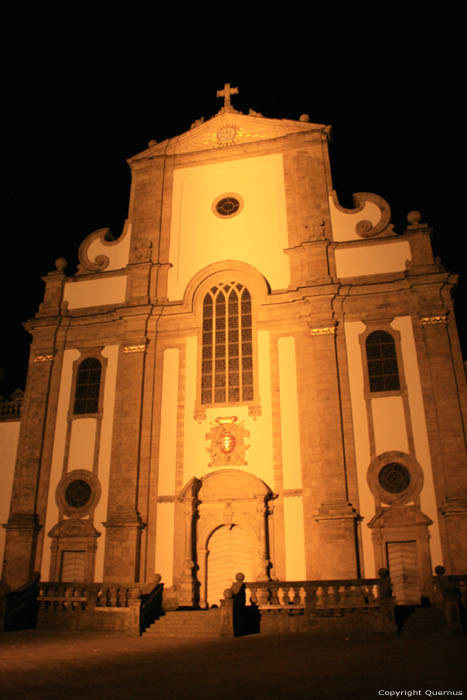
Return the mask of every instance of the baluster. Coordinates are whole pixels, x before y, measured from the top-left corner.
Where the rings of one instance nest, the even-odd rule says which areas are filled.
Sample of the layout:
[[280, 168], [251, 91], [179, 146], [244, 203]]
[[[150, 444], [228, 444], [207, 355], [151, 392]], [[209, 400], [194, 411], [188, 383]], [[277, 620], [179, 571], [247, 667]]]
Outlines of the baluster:
[[331, 607], [334, 608], [339, 608], [340, 595], [339, 594], [340, 586], [338, 585], [332, 585], [331, 588]]
[[116, 607], [117, 605], [117, 589], [115, 586], [111, 586], [110, 588], [109, 586], [109, 606], [112, 607]]
[[317, 587], [314, 585], [305, 585], [305, 603], [307, 607], [312, 610], [315, 610], [317, 606]]
[[289, 598], [292, 604], [297, 606], [300, 605], [301, 601], [300, 594], [300, 587], [299, 585], [296, 585], [292, 586], [292, 596], [293, 597]]
[[375, 592], [375, 586], [374, 584], [370, 584], [367, 588], [366, 592], [367, 604], [367, 605], [371, 606], [375, 606], [377, 603], [377, 598], [379, 598], [379, 590]]
[[280, 601], [279, 600], [279, 591], [280, 585], [275, 583], [271, 583], [269, 584], [270, 588], [270, 601], [272, 605], [279, 605]]
[[250, 603], [256, 604], [257, 602], [257, 586], [253, 584], [248, 584], [247, 589], [249, 592], [249, 597]]
[[258, 585], [257, 592], [257, 596], [258, 604], [261, 608], [262, 605], [266, 605], [269, 601], [269, 597], [270, 593], [268, 589], [265, 585]]
[[320, 596], [319, 603], [320, 603], [319, 607], [323, 609], [327, 609], [329, 606], [329, 587], [327, 584], [323, 584], [321, 585], [320, 586]]

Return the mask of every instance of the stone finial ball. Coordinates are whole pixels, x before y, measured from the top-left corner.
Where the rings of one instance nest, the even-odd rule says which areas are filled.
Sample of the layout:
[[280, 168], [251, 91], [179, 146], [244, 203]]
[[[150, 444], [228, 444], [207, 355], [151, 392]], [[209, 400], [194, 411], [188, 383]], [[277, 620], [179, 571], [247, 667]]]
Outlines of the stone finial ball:
[[153, 582], [157, 584], [162, 580], [162, 576], [160, 574], [156, 573], [153, 576]]
[[225, 589], [223, 592], [224, 599], [230, 599], [233, 597], [233, 593], [230, 587], [229, 589]]
[[445, 567], [441, 566], [443, 565], [439, 565], [435, 567], [435, 573], [438, 575], [444, 575], [445, 571]]
[[299, 116], [299, 121], [304, 122], [310, 122], [310, 116], [307, 114], [303, 114]]
[[378, 576], [381, 578], [387, 578], [389, 575], [389, 570], [386, 568], [380, 568], [378, 571]]
[[63, 257], [60, 257], [55, 260], [55, 266], [58, 272], [63, 272], [67, 266], [68, 264], [67, 260]]
[[153, 139], [150, 139], [148, 143], [148, 147], [152, 147], [156, 145], [157, 145], [157, 141]]
[[236, 581], [241, 582], [245, 579], [245, 575], [242, 573], [240, 572], [235, 575], [235, 577]]
[[413, 210], [408, 213], [407, 217], [408, 223], [412, 225], [419, 224], [422, 218], [422, 216], [420, 212], [415, 210]]

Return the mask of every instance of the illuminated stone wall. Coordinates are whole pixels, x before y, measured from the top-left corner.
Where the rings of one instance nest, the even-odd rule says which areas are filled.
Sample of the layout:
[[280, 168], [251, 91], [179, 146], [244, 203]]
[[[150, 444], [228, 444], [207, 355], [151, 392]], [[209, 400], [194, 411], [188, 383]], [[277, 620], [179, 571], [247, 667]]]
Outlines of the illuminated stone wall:
[[[176, 138], [155, 144], [128, 161], [133, 173], [128, 218], [120, 238], [110, 241], [106, 228], [92, 233], [82, 242], [78, 274], [68, 279], [61, 263], [46, 278], [46, 292], [37, 316], [28, 323], [33, 340], [3, 570], [11, 585], [20, 585], [37, 569], [44, 579], [61, 577], [63, 552], [75, 552], [88, 580], [115, 582], [149, 581], [159, 571], [168, 595], [183, 605], [215, 603], [227, 574], [226, 553], [233, 547], [236, 561], [246, 561], [253, 578], [291, 580], [373, 577], [390, 555], [403, 560], [406, 541], [421, 573], [409, 595], [431, 595], [431, 566], [443, 562], [450, 573], [467, 571], [465, 490], [467, 481], [463, 407], [467, 404], [465, 380], [449, 290], [455, 281], [433, 258], [428, 228], [414, 212], [405, 231], [394, 233], [389, 205], [378, 195], [357, 193], [353, 210], [341, 207], [332, 186], [327, 148], [328, 128], [308, 121], [274, 120], [227, 109]], [[234, 282], [249, 290], [251, 301], [252, 394], [249, 400], [206, 403], [202, 396], [204, 299], [209, 292]], [[400, 384], [398, 390], [371, 391], [365, 341], [372, 331], [385, 331], [393, 340]], [[78, 367], [85, 358], [97, 358], [102, 368], [98, 403], [90, 415], [74, 411]], [[389, 465], [393, 479], [405, 475], [409, 481], [388, 492], [380, 471]], [[240, 544], [248, 550], [243, 560], [237, 550]]]

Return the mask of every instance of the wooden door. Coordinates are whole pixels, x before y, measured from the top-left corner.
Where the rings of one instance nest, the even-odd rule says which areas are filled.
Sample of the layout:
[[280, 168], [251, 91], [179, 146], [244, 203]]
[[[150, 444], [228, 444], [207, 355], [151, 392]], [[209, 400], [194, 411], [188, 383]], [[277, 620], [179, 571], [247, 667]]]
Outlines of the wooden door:
[[247, 581], [252, 581], [253, 557], [251, 537], [246, 531], [237, 525], [231, 527], [223, 526], [216, 530], [209, 539], [207, 561], [207, 598], [209, 606], [218, 605], [223, 596], [223, 592], [226, 588], [230, 587], [238, 572], [244, 573]]
[[418, 605], [421, 601], [421, 591], [418, 573], [417, 546], [415, 541], [405, 541], [403, 542], [387, 542], [387, 548], [388, 568], [389, 570], [394, 596], [398, 605]]

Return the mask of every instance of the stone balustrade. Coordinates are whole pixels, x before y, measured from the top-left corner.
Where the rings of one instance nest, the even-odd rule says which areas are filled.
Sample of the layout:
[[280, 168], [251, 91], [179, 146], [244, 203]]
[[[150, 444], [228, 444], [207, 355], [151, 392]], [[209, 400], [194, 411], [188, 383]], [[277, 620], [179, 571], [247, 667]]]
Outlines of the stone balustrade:
[[68, 627], [74, 629], [132, 629], [139, 632], [140, 590], [140, 584], [126, 584], [43, 582], [39, 584], [38, 607], [38, 627]]
[[276, 609], [320, 611], [331, 610], [351, 610], [361, 608], [377, 608], [380, 604], [380, 579], [350, 579], [348, 580], [326, 580], [282, 582], [265, 581], [245, 583], [251, 601], [261, 609]]
[[21, 415], [22, 399], [8, 400], [0, 399], [0, 420], [16, 420], [20, 419]]

